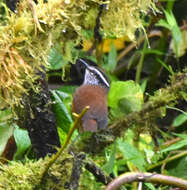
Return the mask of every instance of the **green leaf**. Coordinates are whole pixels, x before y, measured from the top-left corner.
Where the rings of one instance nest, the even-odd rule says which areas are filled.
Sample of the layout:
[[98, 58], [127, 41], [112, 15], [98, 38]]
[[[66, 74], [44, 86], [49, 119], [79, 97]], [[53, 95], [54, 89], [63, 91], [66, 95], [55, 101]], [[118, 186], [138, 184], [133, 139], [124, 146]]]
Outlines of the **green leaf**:
[[180, 178], [187, 179], [187, 156], [182, 157], [184, 158], [178, 159], [176, 160], [167, 165], [168, 167], [167, 166], [168, 170], [167, 170], [169, 173], [169, 175], [175, 176]]
[[31, 143], [27, 130], [19, 128], [15, 123], [14, 125], [15, 128], [14, 133], [14, 137], [16, 144], [17, 148], [16, 152], [14, 156], [14, 159], [18, 160], [19, 159], [22, 157], [25, 152], [31, 145]]
[[187, 114], [181, 114], [177, 116], [174, 120], [172, 124], [175, 128], [176, 127], [180, 126], [187, 121]]
[[145, 167], [146, 163], [144, 159], [144, 155], [140, 152], [133, 146], [127, 142], [126, 141], [122, 141], [122, 139], [119, 139], [117, 142], [119, 150], [121, 151], [123, 155], [126, 159], [127, 161], [132, 163], [136, 166], [142, 171], [145, 171]]
[[143, 52], [146, 54], [150, 54], [163, 55], [164, 53], [158, 50], [154, 49], [145, 49]]
[[187, 139], [187, 134], [182, 134], [172, 133], [175, 135], [181, 138], [186, 139]]
[[11, 109], [5, 109], [7, 110], [0, 111], [0, 156], [4, 150], [8, 140], [13, 134], [13, 129], [14, 129], [12, 125], [11, 119], [12, 117], [12, 113]]
[[141, 87], [143, 94], [145, 91], [147, 86], [148, 80], [148, 78], [146, 78], [142, 80], [141, 83]]
[[153, 184], [149, 183], [144, 183], [148, 188], [152, 190], [156, 190], [156, 189]]
[[0, 111], [0, 126], [3, 126], [8, 124], [9, 122], [9, 120], [11, 120], [13, 116], [12, 113], [11, 109], [5, 109], [7, 110]]
[[140, 86], [133, 81], [127, 81], [125, 82], [119, 81], [115, 82], [112, 82], [111, 84], [110, 91], [108, 97], [108, 104], [111, 109], [111, 114], [114, 116], [119, 117], [125, 114], [127, 114], [131, 112], [138, 111], [141, 109], [143, 101], [143, 94]]
[[171, 30], [171, 29], [170, 25], [165, 21], [166, 20], [160, 19], [158, 23], [157, 22], [156, 26], [161, 26], [166, 28], [170, 30]]
[[169, 64], [169, 66], [163, 61], [157, 58], [157, 61], [169, 72], [172, 76], [174, 73], [174, 72], [172, 68], [172, 66], [171, 68]]
[[[183, 30], [182, 32], [181, 30], [181, 40], [178, 45], [178, 56], [180, 57], [184, 55], [186, 53], [187, 49], [187, 30]], [[175, 48], [175, 43], [173, 39], [171, 42], [171, 46], [170, 46], [173, 51], [174, 53], [175, 51], [175, 55], [177, 53]]]
[[13, 129], [14, 129], [12, 125], [4, 124], [4, 126], [1, 125], [0, 128], [0, 155], [2, 154], [4, 150], [8, 140], [13, 134]]
[[182, 35], [179, 27], [176, 21], [175, 17], [172, 12], [171, 10], [167, 11], [164, 11], [166, 18], [166, 20], [161, 19], [157, 24], [157, 26], [162, 26], [170, 30], [171, 31], [174, 43], [174, 52], [175, 52], [177, 57], [179, 57], [179, 46], [182, 40]]
[[63, 145], [67, 137], [67, 133], [62, 130], [62, 128], [58, 127], [57, 130], [58, 128], [58, 133], [61, 145], [62, 143]]
[[117, 56], [117, 52], [115, 47], [113, 43], [111, 43], [110, 47], [110, 51], [108, 57], [108, 63], [105, 68], [106, 68], [106, 70], [111, 72], [115, 69], [117, 62], [116, 60]]
[[181, 140], [162, 150], [161, 153], [165, 152], [170, 151], [176, 150], [182, 148], [187, 145], [187, 135], [185, 134], [174, 134], [177, 136], [183, 138], [183, 140]]
[[48, 61], [49, 65], [48, 68], [51, 70], [56, 70], [61, 69], [63, 65], [63, 60], [64, 62], [62, 55], [62, 54], [59, 49], [58, 47], [54, 47], [56, 48], [52, 48], [49, 53], [48, 57]]
[[75, 90], [76, 90], [77, 86], [71, 86], [67, 85], [69, 86], [61, 86], [58, 90], [63, 92], [66, 93], [70, 94], [74, 94]]
[[116, 143], [114, 143], [113, 147], [109, 155], [105, 157], [108, 157], [107, 161], [108, 160], [106, 164], [103, 166], [103, 170], [109, 174], [112, 173], [115, 163], [115, 159], [116, 149]]
[[72, 100], [72, 96], [70, 94], [62, 92], [62, 91], [57, 90], [53, 90], [52, 92], [51, 90], [52, 95], [52, 99], [53, 99], [55, 103], [53, 105], [53, 110], [56, 116], [57, 124], [63, 131], [67, 133], [68, 132], [72, 122], [73, 122], [71, 116], [70, 111], [70, 107]]

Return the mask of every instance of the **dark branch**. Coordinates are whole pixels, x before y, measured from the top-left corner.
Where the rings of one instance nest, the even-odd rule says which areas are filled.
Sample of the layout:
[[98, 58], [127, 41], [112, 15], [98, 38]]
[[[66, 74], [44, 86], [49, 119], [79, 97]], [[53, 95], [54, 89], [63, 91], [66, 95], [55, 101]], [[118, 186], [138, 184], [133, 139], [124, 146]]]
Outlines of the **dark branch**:
[[70, 180], [69, 186], [69, 190], [78, 190], [79, 184], [80, 176], [82, 172], [83, 160], [84, 160], [86, 155], [84, 153], [80, 153], [74, 157], [74, 161], [73, 165], [72, 174]]
[[85, 163], [85, 168], [95, 176], [98, 181], [106, 185], [112, 181], [112, 178], [106, 175], [103, 170], [102, 170], [97, 166], [96, 165], [94, 162], [86, 160]]

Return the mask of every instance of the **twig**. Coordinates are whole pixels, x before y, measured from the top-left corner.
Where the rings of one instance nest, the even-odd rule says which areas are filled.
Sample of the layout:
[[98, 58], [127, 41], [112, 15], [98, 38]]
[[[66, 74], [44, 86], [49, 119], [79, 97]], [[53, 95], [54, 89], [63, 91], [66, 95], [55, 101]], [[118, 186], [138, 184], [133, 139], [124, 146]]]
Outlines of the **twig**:
[[177, 159], [182, 157], [186, 155], [187, 155], [187, 151], [184, 151], [171, 157], [165, 159], [165, 160], [155, 163], [157, 164], [151, 165], [151, 166], [146, 169], [149, 170], [150, 170], [157, 167], [163, 165], [161, 164], [165, 164]]
[[95, 176], [98, 181], [106, 185], [112, 181], [112, 178], [108, 176], [104, 173], [105, 172], [101, 170], [94, 162], [86, 160], [85, 163], [85, 168]]
[[[32, 0], [28, 0], [28, 2], [30, 5], [32, 12], [34, 21], [36, 25], [39, 30], [39, 31], [44, 33], [44, 31], [41, 26], [38, 19], [35, 7], [36, 5], [34, 1]], [[36, 31], [35, 29], [35, 35], [36, 33], [37, 29]]]
[[91, 55], [94, 49], [97, 47], [98, 43], [100, 43], [102, 41], [102, 37], [99, 31], [100, 27], [100, 18], [102, 14], [103, 10], [103, 9], [106, 5], [105, 4], [101, 4], [98, 9], [98, 14], [96, 18], [96, 23], [94, 29], [94, 42], [90, 49], [89, 49], [87, 53], [89, 54], [87, 55]]
[[162, 146], [164, 148], [168, 147], [177, 142], [182, 140], [182, 138], [178, 137], [176, 138], [175, 138], [171, 140], [165, 142]]
[[117, 190], [120, 186], [125, 184], [126, 183], [130, 183], [136, 181], [148, 182], [152, 183], [156, 183], [168, 185], [175, 186], [182, 188], [187, 189], [187, 180], [182, 179], [175, 177], [162, 175], [160, 174], [149, 173], [133, 172], [130, 172], [123, 174], [118, 177], [111, 182], [106, 188], [105, 190]]
[[[102, 151], [104, 147], [108, 146], [109, 144], [113, 143], [114, 139], [121, 136], [123, 134], [124, 130], [125, 129], [130, 128], [133, 124], [137, 124], [141, 126], [148, 125], [147, 121], [151, 122], [154, 117], [162, 117], [160, 110], [160, 108], [164, 107], [169, 104], [170, 106], [171, 102], [173, 107], [177, 102], [177, 101], [182, 99], [181, 92], [186, 91], [187, 85], [187, 70], [184, 70], [184, 73], [177, 73], [171, 77], [171, 85], [165, 88], [159, 89], [157, 93], [153, 96], [151, 96], [147, 103], [143, 105], [141, 110], [136, 112], [133, 112], [125, 116], [119, 118], [111, 122], [111, 123], [105, 131], [98, 131], [95, 135], [96, 135], [96, 140], [98, 136], [103, 135], [103, 132], [106, 134], [104, 139], [101, 140], [103, 141], [96, 141], [91, 139], [93, 139], [92, 135], [91, 137], [87, 137], [85, 142], [92, 142], [90, 141], [94, 142], [92, 143], [94, 147], [94, 151], [98, 152]], [[88, 143], [84, 143], [84, 146], [80, 146], [78, 147], [78, 151], [85, 151], [92, 150], [90, 147], [90, 143], [88, 147]], [[97, 146], [95, 146], [96, 144], [97, 142]], [[150, 120], [151, 117], [151, 121]]]
[[70, 180], [69, 185], [69, 190], [78, 190], [79, 184], [80, 176], [82, 172], [82, 170], [83, 162], [86, 157], [87, 156], [83, 153], [78, 153], [80, 154], [75, 155], [74, 160], [73, 167]]
[[187, 21], [185, 19], [183, 22], [183, 25], [180, 27], [181, 31], [186, 30], [187, 30]]
[[52, 156], [52, 157], [44, 169], [41, 174], [41, 178], [40, 182], [41, 184], [43, 180], [48, 171], [48, 170], [51, 166], [57, 159], [61, 154], [67, 146], [68, 145], [70, 140], [73, 133], [77, 127], [81, 119], [89, 108], [89, 106], [86, 106], [83, 110], [77, 117], [72, 127], [68, 133], [67, 137], [64, 144], [63, 145], [56, 154]]
[[[120, 53], [117, 58], [117, 62], [118, 61], [122, 58], [134, 48], [137, 46], [138, 46], [145, 40], [145, 36], [144, 36], [138, 40], [137, 43], [131, 43], [128, 47], [127, 45], [127, 49], [126, 47], [125, 50]], [[148, 38], [151, 38], [157, 36], [161, 37], [162, 36], [162, 32], [160, 31], [151, 31], [149, 35], [148, 33]]]

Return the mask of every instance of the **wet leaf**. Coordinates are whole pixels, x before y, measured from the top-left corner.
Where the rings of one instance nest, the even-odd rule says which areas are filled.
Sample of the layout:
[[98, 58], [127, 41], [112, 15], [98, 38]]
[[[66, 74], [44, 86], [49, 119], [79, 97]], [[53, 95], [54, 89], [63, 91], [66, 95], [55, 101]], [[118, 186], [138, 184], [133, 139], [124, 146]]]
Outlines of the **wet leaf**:
[[3, 152], [8, 140], [13, 133], [13, 129], [14, 129], [12, 125], [9, 121], [12, 117], [12, 114], [11, 109], [7, 109], [3, 111], [0, 111], [0, 156], [2, 153]]
[[140, 152], [132, 145], [129, 143], [125, 141], [122, 141], [120, 138], [117, 142], [118, 147], [119, 149], [122, 153], [126, 160], [136, 166], [142, 171], [145, 171], [145, 167], [146, 163], [144, 159], [144, 155]]
[[143, 94], [140, 86], [133, 81], [127, 81], [125, 82], [119, 81], [115, 82], [112, 82], [108, 98], [108, 104], [111, 109], [111, 114], [114, 116], [118, 117], [122, 115], [127, 114], [131, 112], [138, 111], [141, 109], [143, 101]]
[[31, 142], [28, 134], [28, 131], [24, 129], [19, 128], [17, 125], [14, 125], [15, 128], [14, 133], [14, 137], [16, 144], [17, 148], [16, 152], [14, 156], [14, 159], [18, 160], [19, 159], [23, 156], [26, 150], [31, 146]]
[[52, 97], [54, 101], [53, 108], [54, 112], [56, 116], [57, 124], [63, 131], [67, 133], [68, 132], [72, 122], [73, 122], [71, 116], [70, 111], [70, 107], [72, 100], [72, 96], [70, 94], [62, 92], [62, 91], [57, 90], [53, 90], [52, 93]]
[[108, 160], [106, 164], [103, 166], [103, 170], [109, 174], [112, 173], [115, 163], [115, 159], [116, 149], [116, 144], [115, 142], [111, 151], [108, 156]]

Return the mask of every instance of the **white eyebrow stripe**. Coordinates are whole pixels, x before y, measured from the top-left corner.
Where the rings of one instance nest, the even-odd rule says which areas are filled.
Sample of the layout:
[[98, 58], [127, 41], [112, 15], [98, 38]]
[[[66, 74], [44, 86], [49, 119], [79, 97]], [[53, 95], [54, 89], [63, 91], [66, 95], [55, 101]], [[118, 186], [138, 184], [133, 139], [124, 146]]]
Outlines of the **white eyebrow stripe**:
[[87, 61], [82, 60], [84, 59], [79, 58], [80, 61], [88, 67], [90, 66], [85, 62]]
[[86, 67], [87, 67], [91, 70], [95, 71], [101, 78], [103, 80], [107, 87], [110, 87], [109, 83], [107, 81], [103, 76], [101, 72], [100, 72], [96, 69], [94, 67], [90, 66], [86, 63], [87, 62], [82, 59], [80, 57], [79, 59], [82, 63], [86, 65]]
[[100, 77], [104, 82], [105, 83], [107, 87], [111, 87], [110, 86], [106, 79], [104, 78], [106, 77], [103, 77], [102, 73], [98, 71], [98, 70], [93, 67], [88, 66], [89, 69], [95, 71]]

